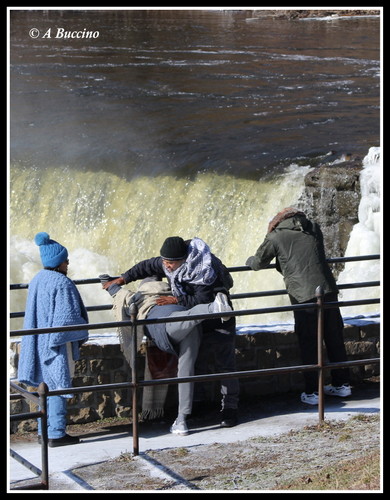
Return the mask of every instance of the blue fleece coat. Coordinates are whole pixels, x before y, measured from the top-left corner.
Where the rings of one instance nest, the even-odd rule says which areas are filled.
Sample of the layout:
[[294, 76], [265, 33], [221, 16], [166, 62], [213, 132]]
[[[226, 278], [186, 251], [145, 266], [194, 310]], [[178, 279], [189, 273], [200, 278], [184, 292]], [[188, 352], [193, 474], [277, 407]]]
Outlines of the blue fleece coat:
[[[83, 330], [64, 332], [57, 332], [49, 334], [27, 335], [22, 337], [20, 358], [18, 368], [18, 381], [36, 387], [43, 381], [48, 385], [49, 391], [72, 387], [72, 381], [69, 368], [66, 343], [71, 342], [74, 361], [79, 359], [79, 346], [88, 339], [88, 330]], [[25, 314], [24, 329], [41, 328], [70, 325], [84, 324], [88, 323], [88, 315], [78, 290], [73, 282], [63, 274], [55, 271], [42, 269], [30, 282]]]

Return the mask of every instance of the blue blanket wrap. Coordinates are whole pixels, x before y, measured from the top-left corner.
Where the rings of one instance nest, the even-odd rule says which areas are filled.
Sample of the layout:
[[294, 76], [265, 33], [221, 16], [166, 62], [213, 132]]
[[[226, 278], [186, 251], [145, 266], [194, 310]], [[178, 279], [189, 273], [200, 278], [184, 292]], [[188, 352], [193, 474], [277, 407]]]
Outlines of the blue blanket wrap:
[[[88, 329], [65, 332], [57, 332], [49, 334], [27, 335], [22, 337], [20, 357], [18, 367], [18, 378], [19, 382], [36, 387], [43, 381], [47, 384], [49, 391], [63, 389], [72, 387], [72, 380], [69, 367], [66, 344], [70, 342], [72, 347], [73, 358], [76, 362], [80, 357], [79, 346], [88, 339]], [[88, 323], [88, 315], [79, 292], [73, 281], [59, 272], [43, 269], [30, 281], [24, 320], [24, 329], [42, 328], [51, 327], [84, 324]]]

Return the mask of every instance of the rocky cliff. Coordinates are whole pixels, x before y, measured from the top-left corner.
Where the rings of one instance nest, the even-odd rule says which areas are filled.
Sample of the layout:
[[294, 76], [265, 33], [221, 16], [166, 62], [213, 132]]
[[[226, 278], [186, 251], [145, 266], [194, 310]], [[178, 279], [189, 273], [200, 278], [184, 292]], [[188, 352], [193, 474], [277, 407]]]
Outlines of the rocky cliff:
[[[327, 257], [338, 257], [344, 255], [352, 228], [358, 221], [358, 211], [361, 193], [359, 180], [362, 162], [359, 158], [334, 164], [330, 163], [321, 165], [311, 170], [305, 177], [305, 188], [297, 206], [314, 220], [319, 223], [323, 232]], [[334, 269], [337, 275], [342, 269], [344, 265], [337, 265]]]

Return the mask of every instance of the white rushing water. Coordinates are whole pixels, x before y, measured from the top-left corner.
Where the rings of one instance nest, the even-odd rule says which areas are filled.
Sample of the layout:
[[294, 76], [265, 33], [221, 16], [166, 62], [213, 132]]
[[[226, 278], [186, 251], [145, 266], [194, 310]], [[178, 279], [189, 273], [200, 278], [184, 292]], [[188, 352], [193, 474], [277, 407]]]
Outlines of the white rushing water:
[[[33, 240], [35, 233], [42, 230], [69, 249], [69, 277], [73, 279], [94, 278], [105, 272], [116, 276], [141, 260], [157, 255], [164, 239], [171, 235], [180, 235], [185, 239], [197, 236], [205, 240], [213, 251], [228, 266], [243, 266], [248, 256], [254, 253], [266, 233], [268, 222], [274, 215], [276, 207], [289, 206], [297, 201], [304, 187], [303, 179], [310, 168], [291, 165], [285, 172], [271, 181], [240, 179], [227, 175], [201, 173], [193, 180], [162, 177], [156, 179], [138, 178], [128, 182], [106, 173], [100, 176], [95, 173], [72, 173], [72, 178], [53, 194], [52, 185], [53, 178], [64, 177], [66, 172], [52, 171], [37, 179], [33, 171], [13, 169], [13, 194], [11, 206], [12, 233], [10, 239], [10, 283], [28, 283], [41, 268], [39, 250]], [[241, 272], [234, 274], [234, 293], [285, 288], [280, 274], [272, 270], [259, 273]], [[110, 296], [97, 285], [80, 285], [79, 289], [87, 305], [110, 304]], [[261, 301], [236, 301], [235, 309], [275, 306], [275, 298], [268, 298]], [[11, 311], [23, 311], [26, 298], [26, 290], [11, 292]], [[91, 313], [91, 321], [111, 321], [110, 312], [97, 313]], [[24, 196], [25, 185], [35, 185], [34, 201]], [[66, 214], [63, 217], [51, 218], [50, 211]], [[30, 223], [31, 216], [35, 221], [33, 229]]]
[[[70, 258], [69, 276], [73, 279], [93, 278], [104, 272], [118, 275], [140, 260], [157, 254], [169, 226], [169, 234], [178, 234], [187, 237], [194, 235], [202, 237], [208, 242], [212, 250], [229, 266], [243, 266], [246, 258], [254, 253], [265, 236], [268, 220], [275, 214], [275, 207], [292, 205], [298, 200], [303, 188], [303, 179], [309, 168], [292, 166], [272, 184], [209, 176], [201, 176], [191, 184], [186, 181], [171, 181], [171, 195], [175, 198], [182, 196], [180, 217], [169, 206], [172, 200], [163, 182], [157, 183], [146, 188], [155, 191], [152, 196], [145, 196], [140, 189], [145, 190], [147, 185], [142, 179], [133, 182], [126, 187], [122, 181], [116, 185], [111, 200], [107, 205], [107, 213], [100, 211], [99, 218], [91, 227], [91, 231], [80, 232], [76, 220], [74, 227], [69, 228], [69, 219], [63, 227], [60, 221], [56, 221], [58, 231], [42, 224], [36, 230], [48, 230], [51, 236], [67, 246]], [[379, 148], [371, 148], [363, 162], [364, 167], [361, 173], [361, 200], [359, 208], [359, 222], [352, 230], [346, 256], [356, 256], [380, 253], [381, 209], [381, 174], [382, 166]], [[41, 268], [39, 250], [32, 240], [17, 234], [10, 237], [10, 283], [28, 283]], [[234, 273], [235, 284], [232, 293], [285, 289], [282, 277], [275, 269]], [[380, 260], [347, 263], [339, 278], [338, 283], [347, 283], [380, 280]], [[289, 305], [288, 297], [283, 295], [278, 297], [258, 298], [235, 300], [235, 310]], [[87, 306], [109, 304], [112, 300], [99, 284], [78, 286]], [[280, 314], [238, 317], [238, 324], [292, 324], [293, 317], [291, 312]], [[125, 195], [136, 199], [134, 217], [136, 221], [147, 213], [151, 218], [150, 222], [143, 221], [142, 229], [135, 223], [130, 234], [122, 229], [129, 217], [129, 212], [123, 199]], [[368, 298], [381, 296], [378, 287], [361, 289], [343, 290], [339, 300], [352, 300], [363, 296]], [[27, 290], [11, 291], [11, 311], [24, 311]], [[379, 310], [378, 305], [342, 308], [343, 316], [372, 313]], [[110, 311], [90, 313], [90, 322], [111, 321], [112, 317]], [[40, 204], [29, 209], [37, 221], [44, 207]], [[53, 202], [47, 195], [48, 187], [41, 181], [42, 193], [46, 193], [44, 206]], [[227, 202], [213, 208], [213, 200], [225, 198]], [[12, 329], [21, 328], [21, 320], [13, 320]], [[162, 198], [159, 202], [160, 212], [153, 207], [157, 196]], [[118, 197], [115, 190], [121, 188], [120, 203], [115, 203]], [[105, 177], [108, 193], [113, 186]], [[20, 199], [19, 211], [23, 215], [23, 203]], [[74, 196], [70, 195], [67, 203], [73, 204]], [[187, 198], [193, 200], [188, 207], [184, 202]], [[64, 208], [71, 208], [66, 206], [67, 198], [62, 198]], [[82, 197], [88, 199], [88, 190]], [[98, 177], [93, 185], [96, 190]], [[21, 222], [21, 231], [26, 230]], [[87, 182], [85, 189], [92, 184]]]

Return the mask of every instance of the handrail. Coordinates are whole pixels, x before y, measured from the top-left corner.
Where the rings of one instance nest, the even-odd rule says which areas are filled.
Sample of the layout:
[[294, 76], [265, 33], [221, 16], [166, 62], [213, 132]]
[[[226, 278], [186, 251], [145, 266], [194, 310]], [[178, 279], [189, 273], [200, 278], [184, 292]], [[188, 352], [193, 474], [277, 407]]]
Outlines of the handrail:
[[[9, 332], [11, 337], [27, 335], [44, 334], [48, 334], [63, 331], [92, 330], [106, 328], [110, 328], [130, 326], [134, 324], [131, 320], [117, 322], [91, 323], [72, 325], [66, 325], [58, 327], [49, 327], [37, 329], [28, 329], [12, 330]], [[250, 315], [266, 313], [287, 312], [302, 309], [317, 308], [316, 304], [310, 303], [303, 303], [294, 305], [271, 307], [258, 309], [240, 310], [236, 310], [220, 313], [211, 313], [200, 315], [193, 315], [189, 316], [190, 320], [205, 319], [213, 319], [225, 317]], [[158, 324], [158, 323], [175, 322], [183, 321], [183, 317], [166, 317], [138, 320], [136, 321], [137, 325]], [[340, 307], [357, 305], [380, 304], [380, 298], [375, 299], [365, 299], [337, 302]], [[327, 302], [324, 308], [334, 307], [335, 302]]]
[[[372, 254], [372, 255], [345, 257], [328, 258], [326, 259], [328, 263], [347, 262], [351, 262], [367, 260], [375, 260], [380, 259], [380, 254]], [[100, 278], [87, 278], [83, 279], [73, 280], [76, 285], [91, 284], [100, 283]], [[249, 271], [253, 270], [248, 266], [235, 266], [227, 268], [229, 272], [234, 272]], [[17, 290], [24, 289], [28, 288], [28, 284], [10, 284], [10, 290]], [[270, 264], [263, 269], [272, 269], [277, 266], [274, 264]], [[113, 279], [120, 277], [118, 276], [113, 276]]]
[[[115, 384], [77, 387], [47, 392], [48, 396], [72, 393], [108, 390], [131, 387], [135, 389], [132, 396], [136, 398], [136, 389], [143, 386], [152, 385], [175, 384], [184, 383], [189, 381], [216, 380], [231, 378], [251, 377], [287, 372], [317, 370], [321, 371], [339, 366], [344, 367], [379, 363], [381, 358], [371, 358], [367, 359], [348, 361], [337, 363], [318, 363], [314, 365], [300, 365], [294, 366], [225, 373], [198, 375], [187, 377], [152, 380], [126, 382]], [[283, 307], [267, 308], [245, 311], [232, 311], [228, 313], [216, 313], [183, 317], [168, 317], [149, 320], [132, 320], [112, 323], [122, 326], [132, 326], [134, 340], [136, 337], [136, 327], [141, 324], [156, 323], [162, 323], [206, 317], [222, 317], [226, 315], [239, 315], [269, 312], [276, 312], [281, 309], [287, 309]], [[290, 310], [313, 308], [319, 309], [355, 305], [379, 303], [381, 299], [364, 299], [352, 301], [319, 303], [298, 304], [287, 306]], [[38, 333], [50, 333], [54, 331], [78, 329], [87, 325], [73, 325], [60, 327], [20, 331], [15, 333], [23, 334]], [[138, 426], [138, 415], [133, 413], [134, 420], [133, 425], [133, 432], [138, 436], [138, 430], [134, 428]], [[323, 423], [323, 402], [319, 406], [319, 420]], [[89, 324], [87, 328], [103, 328], [105, 324]], [[138, 454], [138, 441], [134, 446], [134, 454]], [[319, 397], [323, 399], [322, 387], [319, 387]], [[133, 354], [133, 367], [135, 364], [135, 350]], [[136, 377], [136, 368], [131, 371]], [[322, 352], [323, 344], [319, 343]], [[133, 406], [133, 411], [138, 407]]]
[[[248, 298], [264, 297], [280, 295], [287, 294], [287, 289], [279, 289], [281, 290], [276, 290], [244, 293], [230, 294], [230, 299], [234, 300]], [[338, 285], [339, 290], [355, 288], [370, 287], [380, 286], [380, 281], [371, 281], [369, 282], [365, 282], [342, 284]], [[87, 306], [86, 308], [88, 312], [92, 312], [107, 310], [112, 310], [112, 304], [106, 304], [108, 305]], [[25, 314], [23, 310], [19, 312], [10, 312], [10, 319], [19, 318], [24, 317]]]
[[41, 478], [40, 484], [27, 487], [23, 487], [23, 489], [38, 489], [49, 490], [49, 476], [48, 453], [48, 439], [47, 410], [47, 398], [49, 394], [47, 385], [43, 382], [39, 385], [37, 392], [33, 393], [27, 391], [11, 381], [10, 382], [10, 387], [18, 392], [24, 397], [38, 404], [40, 409], [38, 411], [14, 415], [10, 415], [10, 421], [25, 420], [36, 417], [41, 419], [41, 454], [42, 468], [40, 469], [18, 454], [14, 450], [10, 449], [10, 456]]

